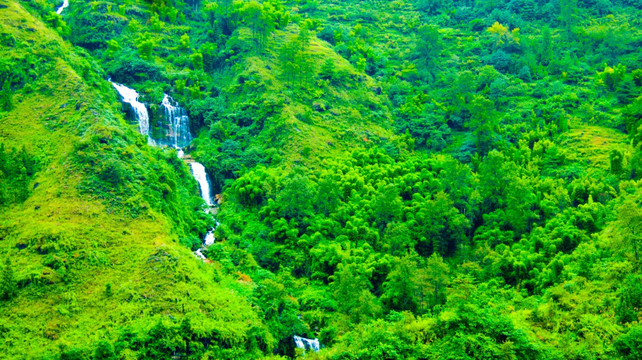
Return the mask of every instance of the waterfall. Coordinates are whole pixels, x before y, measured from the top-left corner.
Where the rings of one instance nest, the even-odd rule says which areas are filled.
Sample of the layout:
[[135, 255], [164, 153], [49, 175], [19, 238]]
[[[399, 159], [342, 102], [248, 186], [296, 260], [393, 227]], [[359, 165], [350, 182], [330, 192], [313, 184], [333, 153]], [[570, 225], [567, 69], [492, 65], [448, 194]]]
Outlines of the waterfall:
[[[191, 168], [192, 174], [199, 184], [201, 196], [208, 206], [211, 208], [213, 204], [210, 188], [210, 184], [204, 167], [202, 164], [195, 162], [190, 162], [189, 164]], [[214, 243], [215, 240], [214, 233], [215, 228], [211, 228], [213, 229], [208, 230], [203, 242], [204, 247], [208, 246]], [[200, 252], [202, 249], [197, 250], [197, 256], [203, 257], [202, 253]], [[218, 225], [218, 222], [215, 224]]]
[[[120, 95], [122, 102], [129, 104], [133, 110], [134, 114], [139, 126], [140, 133], [147, 136], [149, 145], [160, 146], [170, 146], [177, 149], [177, 156], [182, 159], [184, 156], [183, 148], [189, 146], [192, 138], [189, 128], [189, 118], [185, 109], [181, 107], [169, 95], [165, 94], [161, 104], [164, 110], [164, 125], [167, 129], [166, 133], [163, 138], [155, 139], [150, 135], [150, 117], [146, 105], [138, 101], [139, 95], [136, 91], [121, 84], [115, 83], [110, 81]], [[200, 192], [201, 196], [210, 209], [207, 210], [209, 213], [214, 205], [212, 199], [209, 181], [204, 166], [199, 163], [184, 159], [189, 163], [192, 174], [199, 184]], [[216, 222], [216, 227], [209, 229], [203, 240], [203, 246], [194, 252], [196, 256], [204, 260], [206, 259], [205, 255], [201, 252], [208, 246], [215, 242], [214, 231], [219, 222]], [[59, 9], [60, 13], [64, 7], [68, 6], [68, 0], [65, 0], [65, 4]]]
[[186, 111], [181, 107], [168, 95], [164, 93], [164, 97], [160, 105], [164, 108], [164, 112], [167, 128], [166, 139], [158, 139], [162, 144], [176, 148], [182, 148], [188, 146], [192, 139], [189, 127], [189, 118]]
[[212, 198], [211, 197], [210, 186], [209, 182], [207, 178], [207, 174], [203, 165], [199, 163], [195, 162], [190, 162], [189, 164], [191, 168], [192, 174], [199, 184], [200, 188], [201, 196], [208, 206], [213, 206]]
[[306, 350], [312, 349], [313, 351], [318, 352], [320, 349], [320, 344], [318, 339], [309, 339], [301, 337], [295, 335], [293, 337], [296, 347], [301, 349]]
[[215, 242], [214, 229], [210, 229], [207, 233], [204, 239], [204, 246], [208, 246], [213, 244]]
[[[182, 148], [189, 146], [192, 139], [189, 127], [189, 118], [185, 109], [179, 106], [169, 95], [165, 94], [160, 105], [163, 110], [162, 117], [159, 121], [164, 129], [164, 133], [158, 138], [154, 137], [150, 134], [150, 114], [146, 105], [138, 101], [139, 95], [135, 90], [118, 83], [111, 82], [118, 92], [123, 102], [129, 104], [139, 125], [139, 130], [141, 134], [147, 136], [149, 145], [162, 145], [172, 147], [178, 149], [180, 158], [183, 153]], [[212, 205], [209, 201], [207, 205]]]
[[135, 90], [127, 87], [121, 84], [110, 82], [116, 89], [121, 97], [122, 101], [130, 105], [134, 112], [134, 115], [139, 125], [139, 129], [140, 133], [148, 137], [148, 141], [152, 142], [151, 141], [149, 135], [149, 114], [146, 106], [142, 103], [138, 101], [139, 95]]
[[60, 15], [63, 11], [63, 10], [69, 6], [69, 4], [68, 0], [64, 0], [62, 5], [56, 10], [56, 13]]

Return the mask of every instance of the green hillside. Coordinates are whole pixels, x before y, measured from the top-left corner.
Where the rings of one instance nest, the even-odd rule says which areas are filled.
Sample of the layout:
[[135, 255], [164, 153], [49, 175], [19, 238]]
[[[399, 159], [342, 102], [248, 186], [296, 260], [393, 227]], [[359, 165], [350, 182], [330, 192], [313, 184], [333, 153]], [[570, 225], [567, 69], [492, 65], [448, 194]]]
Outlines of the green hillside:
[[[253, 354], [273, 341], [262, 322], [242, 295], [246, 288], [222, 285], [227, 281], [234, 282], [194, 257], [183, 244], [205, 227], [196, 210], [202, 201], [194, 195], [196, 186], [184, 164], [172, 160], [176, 155], [148, 148], [122, 118], [115, 93], [96, 71], [97, 67], [86, 53], [72, 47], [16, 2], [9, 2], [1, 10], [3, 36], [10, 45], [2, 48], [2, 61], [7, 67], [2, 78], [13, 90], [11, 109], [2, 113], [3, 175], [0, 182], [10, 193], [14, 184], [6, 168], [21, 167], [27, 199], [20, 201], [4, 201], [1, 224], [4, 277], [7, 265], [14, 273], [11, 281], [3, 277], [3, 300], [1, 308], [2, 352], [7, 358], [82, 358], [117, 348], [121, 356], [132, 349], [151, 357], [174, 345], [159, 345], [160, 339], [153, 333], [178, 332], [193, 340], [218, 337], [219, 348], [211, 353], [221, 358], [241, 353]], [[26, 152], [27, 162], [36, 164], [24, 174], [25, 167], [10, 149], [14, 147]], [[249, 338], [256, 338], [254, 347], [249, 345]]]
[[[642, 359], [642, 277], [639, 264], [642, 251], [642, 51], [642, 5], [633, 0], [357, 1], [158, 0], [74, 1], [57, 15], [58, 0], [0, 0], [0, 263], [0, 351], [9, 359], [224, 359], [249, 358], [370, 359]], [[156, 139], [167, 132], [161, 101], [167, 93], [186, 109], [193, 140], [184, 153], [205, 166], [218, 206], [211, 216], [199, 194], [199, 185], [174, 149], [150, 145], [107, 78], [136, 90], [150, 112], [150, 137]], [[193, 253], [213, 226], [217, 241], [204, 250], [204, 262]], [[294, 336], [320, 340], [321, 350], [299, 348]]]

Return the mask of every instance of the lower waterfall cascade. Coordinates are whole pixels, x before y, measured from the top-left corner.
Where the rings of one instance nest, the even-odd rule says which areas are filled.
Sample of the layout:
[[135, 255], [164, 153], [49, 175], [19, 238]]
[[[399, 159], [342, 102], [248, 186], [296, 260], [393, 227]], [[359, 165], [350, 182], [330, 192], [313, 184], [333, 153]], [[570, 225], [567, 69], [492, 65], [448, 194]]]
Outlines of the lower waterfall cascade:
[[59, 16], [63, 11], [63, 10], [69, 6], [69, 2], [68, 0], [64, 0], [62, 5], [61, 6], [57, 8], [56, 12]]

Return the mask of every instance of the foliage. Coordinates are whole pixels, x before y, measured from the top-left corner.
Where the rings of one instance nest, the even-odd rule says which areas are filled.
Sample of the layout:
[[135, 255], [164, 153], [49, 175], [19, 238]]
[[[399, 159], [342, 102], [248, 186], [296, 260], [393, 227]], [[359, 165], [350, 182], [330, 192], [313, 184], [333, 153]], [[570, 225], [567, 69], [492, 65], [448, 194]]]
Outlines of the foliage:
[[[291, 338], [296, 335], [320, 339], [324, 349], [308, 358], [490, 358], [533, 359], [640, 358], [640, 196], [642, 117], [639, 4], [629, 0], [495, 1], [403, 0], [386, 2], [269, 0], [77, 2], [58, 16], [47, 1], [10, 2], [1, 11], [0, 55], [0, 252], [9, 259], [2, 271], [0, 325], [3, 353], [16, 358], [248, 358], [302, 356]], [[107, 76], [138, 90], [151, 109], [168, 93], [188, 111], [194, 141], [183, 151], [206, 167], [218, 199], [216, 243], [202, 251], [208, 258], [203, 264], [190, 253], [215, 223], [203, 210], [196, 183], [173, 149], [152, 149], [124, 118]]]

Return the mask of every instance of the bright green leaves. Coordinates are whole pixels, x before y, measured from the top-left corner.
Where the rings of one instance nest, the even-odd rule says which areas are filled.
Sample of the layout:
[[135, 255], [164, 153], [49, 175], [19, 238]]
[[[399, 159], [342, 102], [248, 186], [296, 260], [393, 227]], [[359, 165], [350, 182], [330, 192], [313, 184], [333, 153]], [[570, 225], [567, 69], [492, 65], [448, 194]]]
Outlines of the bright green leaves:
[[307, 84], [312, 80], [315, 66], [313, 60], [308, 51], [312, 34], [306, 28], [302, 28], [297, 36], [289, 39], [279, 48], [278, 58], [283, 77], [288, 84], [293, 85], [298, 81], [299, 85]]
[[618, 87], [624, 78], [626, 74], [626, 66], [622, 64], [619, 64], [613, 68], [606, 65], [605, 66], [603, 71], [597, 73], [598, 84], [607, 87], [607, 89], [611, 91], [615, 91]]
[[5, 111], [11, 111], [13, 108], [13, 93], [10, 88], [10, 82], [5, 80], [3, 83], [2, 88], [0, 91], [0, 110]]
[[276, 198], [277, 203], [280, 204], [280, 215], [286, 218], [302, 219], [304, 217], [312, 214], [312, 201], [315, 197], [315, 190], [312, 183], [309, 182], [306, 176], [298, 174], [295, 174], [285, 178], [281, 189]]
[[405, 257], [398, 260], [394, 268], [388, 275], [386, 281], [383, 285], [384, 292], [381, 299], [388, 309], [400, 311], [416, 311], [419, 306], [420, 298], [424, 292], [420, 288], [423, 279], [419, 275], [419, 271], [414, 260], [408, 257]]
[[467, 126], [472, 132], [475, 139], [475, 143], [478, 153], [484, 155], [489, 152], [494, 142], [494, 137], [498, 127], [497, 116], [495, 109], [495, 105], [493, 101], [481, 95], [476, 95], [472, 100], [469, 106], [469, 110], [471, 115], [470, 121], [468, 122]]
[[203, 54], [199, 52], [194, 52], [191, 56], [190, 54], [190, 59], [192, 63], [193, 69], [198, 71], [203, 70]]
[[190, 49], [190, 38], [188, 34], [186, 33], [181, 36], [179, 42], [179, 48], [182, 50], [186, 50]]
[[372, 271], [363, 264], [349, 262], [345, 262], [338, 265], [337, 271], [332, 277], [333, 281], [332, 286], [334, 290], [334, 297], [336, 300], [340, 311], [350, 315], [351, 319], [356, 323], [373, 318], [379, 314], [380, 310], [377, 304], [377, 299], [370, 291], [370, 283], [368, 279]]
[[376, 196], [372, 205], [373, 214], [376, 221], [381, 231], [390, 223], [399, 219], [402, 213], [402, 200], [399, 194], [399, 190], [392, 184], [386, 184], [388, 185], [382, 186], [378, 189], [378, 195]]
[[155, 44], [155, 43], [151, 37], [147, 36], [139, 39], [137, 46], [140, 57], [144, 59], [149, 61], [153, 60], [153, 51]]
[[617, 211], [617, 221], [619, 234], [623, 242], [634, 253], [635, 261], [639, 267], [640, 255], [642, 251], [642, 208], [639, 203], [639, 200], [635, 201], [631, 198], [627, 198]]

